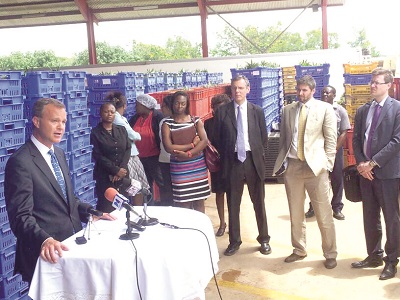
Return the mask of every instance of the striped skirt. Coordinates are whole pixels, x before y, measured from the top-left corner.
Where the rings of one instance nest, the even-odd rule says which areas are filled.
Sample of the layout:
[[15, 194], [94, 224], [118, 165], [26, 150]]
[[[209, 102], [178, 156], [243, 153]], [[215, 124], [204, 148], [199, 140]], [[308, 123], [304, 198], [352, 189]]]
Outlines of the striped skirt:
[[210, 189], [208, 179], [208, 172], [203, 153], [201, 155], [186, 161], [176, 161], [171, 157], [170, 168], [173, 194], [174, 202], [186, 202], [198, 200], [203, 200], [210, 196]]

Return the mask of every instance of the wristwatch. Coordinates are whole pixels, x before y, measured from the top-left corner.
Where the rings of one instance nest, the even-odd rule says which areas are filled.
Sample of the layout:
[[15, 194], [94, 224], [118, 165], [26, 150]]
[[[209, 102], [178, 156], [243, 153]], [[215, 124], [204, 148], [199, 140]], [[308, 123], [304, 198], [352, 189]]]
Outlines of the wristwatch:
[[370, 165], [372, 169], [373, 168], [378, 165], [377, 164], [375, 161], [371, 160], [369, 162], [369, 167]]

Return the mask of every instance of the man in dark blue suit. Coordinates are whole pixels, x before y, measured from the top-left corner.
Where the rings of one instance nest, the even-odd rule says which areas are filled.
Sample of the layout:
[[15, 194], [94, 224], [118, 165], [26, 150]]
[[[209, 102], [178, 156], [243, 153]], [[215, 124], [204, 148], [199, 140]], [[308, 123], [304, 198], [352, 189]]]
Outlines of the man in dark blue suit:
[[[11, 228], [17, 239], [17, 247], [14, 273], [20, 273], [24, 281], [31, 282], [38, 257], [55, 264], [67, 248], [61, 241], [71, 236], [82, 229], [81, 222], [88, 221], [86, 212], [90, 204], [82, 203], [75, 197], [64, 152], [52, 144], [59, 143], [64, 133], [67, 119], [65, 105], [58, 100], [43, 98], [34, 103], [32, 120], [34, 128], [32, 137], [11, 156], [7, 162], [5, 173], [5, 197], [7, 210]], [[49, 150], [54, 150], [58, 166], [52, 160]], [[110, 219], [115, 219], [106, 213], [101, 218]]]
[[[267, 134], [263, 110], [258, 106], [247, 101], [246, 95], [250, 92], [249, 80], [244, 76], [239, 75], [231, 80], [231, 90], [234, 101], [224, 105], [218, 108], [215, 114], [215, 145], [221, 156], [222, 164], [222, 175], [226, 183], [226, 188], [229, 217], [229, 245], [224, 254], [230, 256], [237, 252], [242, 242], [240, 232], [240, 222], [239, 217], [241, 200], [245, 182], [246, 182], [255, 213], [259, 233], [257, 240], [260, 244], [260, 252], [265, 255], [270, 254], [271, 250], [269, 243], [270, 237], [268, 233], [267, 220], [264, 199], [265, 195], [264, 184], [264, 177], [265, 167], [264, 152], [267, 142]], [[237, 134], [241, 131], [241, 135]]]
[[[381, 280], [391, 279], [396, 275], [400, 246], [400, 225], [399, 202], [400, 168], [400, 102], [388, 96], [388, 91], [394, 81], [391, 71], [380, 68], [376, 68], [372, 73], [372, 78], [370, 84], [373, 101], [364, 105], [357, 110], [355, 118], [353, 142], [353, 147], [357, 165], [357, 169], [361, 175], [360, 183], [363, 202], [363, 218], [368, 258], [352, 263], [352, 268], [376, 268], [385, 262], [385, 266], [379, 278]], [[380, 215], [382, 209], [386, 227], [386, 243], [383, 251], [381, 244], [382, 230]], [[387, 256], [382, 257], [385, 251]]]

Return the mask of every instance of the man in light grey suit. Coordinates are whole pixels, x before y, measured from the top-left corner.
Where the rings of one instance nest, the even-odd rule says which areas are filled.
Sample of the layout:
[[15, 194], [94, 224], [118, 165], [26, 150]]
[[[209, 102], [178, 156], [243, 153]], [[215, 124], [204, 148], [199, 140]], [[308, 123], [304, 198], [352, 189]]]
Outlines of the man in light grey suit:
[[[281, 124], [279, 153], [274, 168], [274, 175], [284, 173], [284, 180], [289, 206], [291, 225], [291, 238], [294, 249], [292, 254], [286, 258], [285, 262], [289, 263], [303, 259], [307, 256], [306, 247], [306, 227], [304, 211], [304, 204], [307, 191], [314, 209], [318, 225], [321, 233], [323, 254], [326, 259], [324, 264], [327, 269], [335, 268], [337, 264], [336, 236], [329, 195], [329, 173], [333, 168], [336, 151], [337, 134], [335, 113], [331, 105], [313, 98], [315, 91], [315, 81], [310, 75], [306, 75], [297, 80], [297, 96], [299, 101], [288, 105], [283, 108]], [[305, 119], [304, 123], [298, 121]]]
[[[387, 95], [393, 81], [393, 76], [390, 70], [378, 68], [372, 72], [372, 78], [370, 84], [373, 101], [362, 106], [356, 112], [354, 129], [353, 144], [354, 153], [357, 164], [357, 169], [361, 175], [360, 184], [363, 202], [363, 214], [364, 228], [368, 257], [363, 260], [352, 263], [352, 268], [375, 268], [382, 265], [385, 260], [385, 266], [379, 278], [381, 280], [393, 278], [397, 271], [398, 258], [400, 254], [400, 225], [399, 202], [400, 168], [400, 102]], [[381, 209], [384, 217], [386, 232], [386, 242], [385, 247], [386, 257], [383, 258], [383, 250], [381, 244], [382, 236]]]

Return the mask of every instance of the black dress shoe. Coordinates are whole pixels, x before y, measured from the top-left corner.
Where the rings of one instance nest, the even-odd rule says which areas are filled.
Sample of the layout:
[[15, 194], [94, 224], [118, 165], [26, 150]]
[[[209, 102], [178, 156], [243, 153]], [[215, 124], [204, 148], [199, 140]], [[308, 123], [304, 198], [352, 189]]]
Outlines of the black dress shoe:
[[336, 267], [337, 266], [337, 262], [335, 258], [328, 258], [324, 263], [325, 268], [330, 269], [332, 269]]
[[310, 218], [314, 216], [315, 214], [313, 209], [312, 207], [305, 213], [305, 217], [308, 218]]
[[342, 211], [337, 211], [339, 212], [333, 212], [333, 217], [337, 219], [338, 220], [345, 220], [345, 216], [340, 212]]
[[387, 263], [386, 263], [384, 268], [379, 278], [379, 280], [386, 280], [394, 277], [397, 271], [397, 268], [395, 264]]
[[351, 264], [352, 268], [375, 268], [383, 265], [383, 261], [382, 258], [378, 257], [374, 257], [368, 256], [367, 258], [361, 261], [358, 261]]
[[226, 223], [222, 226], [220, 226], [216, 233], [216, 237], [217, 236], [219, 237], [224, 235], [227, 224]]
[[262, 244], [261, 242], [260, 251], [262, 254], [267, 255], [271, 253], [272, 251], [271, 247], [270, 246], [267, 242], [263, 242]]
[[225, 256], [231, 256], [233, 255], [239, 250], [241, 243], [232, 243], [234, 244], [229, 244], [227, 248], [224, 253]]

